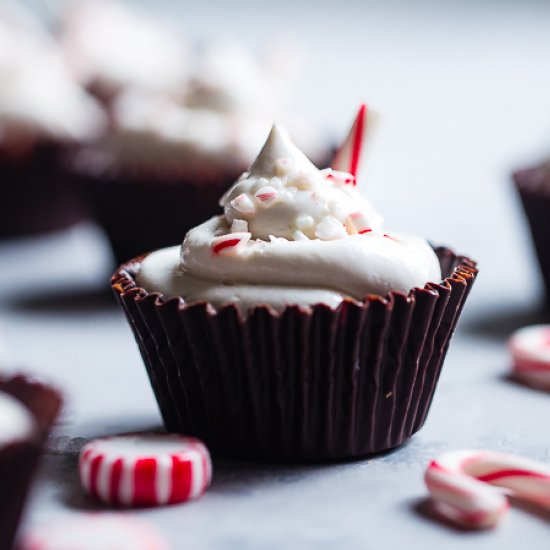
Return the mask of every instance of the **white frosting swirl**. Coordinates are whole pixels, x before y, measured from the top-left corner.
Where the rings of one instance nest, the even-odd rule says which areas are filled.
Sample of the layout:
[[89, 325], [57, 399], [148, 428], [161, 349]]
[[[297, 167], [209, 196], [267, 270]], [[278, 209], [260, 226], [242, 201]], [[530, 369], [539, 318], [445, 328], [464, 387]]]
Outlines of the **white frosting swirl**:
[[267, 241], [272, 236], [293, 240], [308, 239], [332, 240], [357, 231], [350, 216], [360, 217], [366, 228], [373, 229], [381, 226], [382, 218], [358, 192], [351, 175], [330, 170], [320, 171], [309, 160], [291, 141], [284, 129], [274, 126], [261, 152], [250, 168], [224, 196], [220, 202], [224, 208], [226, 221], [230, 225], [237, 219], [246, 220], [252, 238]]
[[358, 192], [352, 175], [330, 170], [320, 171], [293, 145], [285, 131], [274, 126], [262, 151], [250, 168], [221, 199], [226, 214], [213, 218], [188, 232], [182, 245], [180, 265], [175, 267], [174, 248], [158, 252], [145, 259], [138, 275], [138, 284], [151, 291], [159, 291], [169, 296], [181, 296], [187, 301], [208, 301], [217, 306], [233, 302], [245, 310], [256, 304], [268, 304], [278, 309], [290, 304], [311, 305], [320, 301], [333, 307], [346, 297], [360, 300], [369, 294], [384, 295], [391, 291], [407, 292], [430, 281], [437, 282], [442, 278], [436, 255], [426, 241], [417, 237], [400, 234], [389, 235], [381, 231], [382, 218]]
[[7, 393], [0, 392], [0, 447], [4, 446], [8, 444], [23, 441], [32, 438], [35, 432], [35, 422], [33, 417], [29, 410], [16, 399]]
[[106, 93], [116, 92], [128, 86], [136, 86], [142, 89], [167, 91], [181, 88], [184, 84], [187, 72], [186, 45], [179, 35], [152, 15], [126, 5], [108, 0], [80, 0], [70, 4], [65, 16], [63, 32], [63, 39], [69, 64], [81, 82], [88, 84], [93, 84]]
[[22, 32], [12, 32], [0, 25], [0, 119], [0, 143], [10, 145], [19, 142], [28, 142], [41, 137], [65, 141], [83, 141], [95, 139], [103, 131], [106, 121], [103, 112], [95, 100], [77, 85], [69, 74], [56, 47], [51, 41]]

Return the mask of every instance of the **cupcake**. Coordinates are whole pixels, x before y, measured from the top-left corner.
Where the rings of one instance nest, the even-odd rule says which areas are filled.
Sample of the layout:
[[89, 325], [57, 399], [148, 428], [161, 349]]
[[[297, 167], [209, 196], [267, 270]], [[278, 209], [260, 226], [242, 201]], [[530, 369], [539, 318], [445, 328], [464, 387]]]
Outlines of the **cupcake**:
[[[189, 231], [181, 246], [169, 247], [129, 261], [116, 272], [111, 282], [137, 339], [167, 430], [200, 436], [217, 455], [274, 460], [334, 460], [357, 457], [397, 447], [423, 425], [457, 319], [477, 272], [473, 262], [445, 248], [433, 249], [425, 240], [411, 235], [384, 232], [382, 217], [358, 191], [353, 174], [333, 169], [320, 170], [295, 146], [282, 128], [274, 126], [259, 156], [220, 200], [225, 211]], [[357, 167], [358, 150], [363, 140], [356, 121], [351, 148], [347, 141], [332, 165]], [[357, 121], [366, 119], [363, 108]]]
[[153, 91], [167, 92], [180, 89], [184, 86], [187, 72], [187, 46], [180, 33], [153, 14], [142, 11], [125, 3], [103, 0], [78, 0], [68, 4], [61, 21], [60, 38], [68, 64], [77, 80], [107, 105], [121, 91], [129, 87]]
[[[97, 222], [104, 229], [118, 264], [138, 254], [173, 244], [192, 227], [220, 211], [219, 198], [251, 162], [269, 130], [273, 114], [280, 109], [274, 83], [268, 71], [264, 72], [243, 48], [233, 45], [207, 47], [199, 57], [198, 68], [185, 88], [171, 94], [162, 94], [134, 87], [120, 92], [112, 102], [110, 109], [111, 126], [108, 136], [96, 145], [83, 148], [74, 158], [74, 170], [83, 184], [90, 190]], [[323, 162], [331, 155], [325, 135], [299, 117], [287, 116], [300, 142], [315, 160]]]
[[57, 391], [43, 384], [22, 376], [10, 378], [0, 377], [0, 548], [8, 550], [12, 547], [17, 528], [21, 517], [32, 477], [36, 469], [43, 445], [60, 409], [61, 399]]
[[546, 162], [537, 166], [517, 171], [512, 175], [528, 221], [534, 246], [538, 259], [546, 290], [546, 305], [550, 309], [550, 244], [549, 240], [550, 230], [550, 162]]
[[35, 36], [28, 32], [14, 29], [8, 21], [0, 19], [0, 77], [2, 84], [0, 91], [0, 176], [2, 195], [0, 203], [0, 237], [28, 235], [67, 227], [87, 215], [86, 201], [65, 166], [64, 157], [77, 144], [96, 138], [103, 129], [104, 115], [98, 104], [71, 79], [52, 41], [43, 36]]

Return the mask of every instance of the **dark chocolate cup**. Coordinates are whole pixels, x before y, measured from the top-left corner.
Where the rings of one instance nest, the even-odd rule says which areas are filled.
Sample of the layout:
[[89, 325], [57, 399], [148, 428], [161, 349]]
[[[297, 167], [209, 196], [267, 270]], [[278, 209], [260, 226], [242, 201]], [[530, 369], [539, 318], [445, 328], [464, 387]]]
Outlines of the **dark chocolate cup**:
[[12, 546], [33, 476], [38, 464], [45, 441], [61, 408], [61, 396], [56, 390], [44, 384], [23, 376], [18, 376], [11, 378], [0, 378], [0, 392], [6, 392], [23, 403], [30, 411], [35, 418], [38, 430], [32, 439], [17, 442], [0, 447], [0, 549], [9, 550]]
[[346, 300], [335, 310], [320, 304], [307, 309], [291, 306], [278, 314], [266, 307], [256, 307], [245, 320], [235, 306], [226, 306], [217, 311], [209, 304], [186, 305], [180, 297], [166, 300], [137, 286], [135, 280], [142, 258], [138, 258], [120, 267], [112, 278], [112, 287], [124, 310], [140, 349], [167, 430], [196, 436], [204, 440], [215, 455], [276, 461], [329, 461], [359, 457], [397, 447], [421, 428], [428, 412], [446, 353], [463, 305], [477, 274], [474, 262], [445, 248], [437, 248], [445, 280], [412, 290], [408, 295], [394, 291], [386, 296], [370, 296], [362, 302]]
[[89, 216], [89, 208], [84, 194], [78, 183], [70, 174], [64, 162], [64, 147], [57, 143], [39, 143], [21, 155], [5, 150], [0, 150], [0, 238], [7, 238], [33, 235], [67, 228]]
[[542, 164], [535, 167], [519, 171], [512, 175], [530, 228], [531, 235], [546, 289], [546, 305], [550, 309], [550, 164]]

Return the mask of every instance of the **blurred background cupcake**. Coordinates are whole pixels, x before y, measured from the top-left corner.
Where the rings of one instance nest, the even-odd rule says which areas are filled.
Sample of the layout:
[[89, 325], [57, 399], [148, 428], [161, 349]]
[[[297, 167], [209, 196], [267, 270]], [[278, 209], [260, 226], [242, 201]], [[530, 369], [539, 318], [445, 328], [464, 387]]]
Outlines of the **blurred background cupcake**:
[[60, 411], [62, 401], [60, 393], [52, 387], [22, 375], [8, 377], [0, 374], [0, 488], [0, 548], [9, 550], [12, 546], [27, 498], [28, 493], [47, 437]]
[[178, 242], [192, 226], [219, 211], [218, 201], [223, 192], [250, 163], [268, 132], [274, 117], [289, 126], [294, 138], [315, 162], [326, 163], [331, 151], [326, 134], [303, 118], [291, 113], [287, 105], [289, 86], [295, 66], [281, 44], [256, 58], [237, 42], [214, 42], [191, 48], [162, 21], [110, 2], [71, 4], [61, 34], [70, 64], [79, 80], [106, 103], [109, 115], [109, 130], [103, 140], [82, 148], [74, 157], [73, 168], [80, 182], [89, 189], [97, 222], [105, 231], [118, 263], [144, 252]]
[[79, 82], [107, 104], [121, 91], [129, 87], [166, 92], [180, 89], [185, 84], [187, 69], [187, 44], [180, 34], [157, 15], [131, 8], [127, 5], [107, 0], [77, 0], [67, 3], [66, 9], [59, 14], [59, 35], [68, 65]]
[[512, 175], [528, 222], [533, 243], [540, 267], [546, 290], [546, 307], [550, 309], [550, 161], [547, 160], [534, 166], [517, 171]]
[[28, 235], [67, 227], [88, 215], [86, 202], [76, 183], [71, 179], [63, 160], [75, 146], [96, 139], [105, 127], [105, 117], [98, 103], [73, 80], [54, 41], [31, 15], [8, 3], [0, 9], [0, 140], [0, 183], [2, 194], [0, 205], [0, 237]]

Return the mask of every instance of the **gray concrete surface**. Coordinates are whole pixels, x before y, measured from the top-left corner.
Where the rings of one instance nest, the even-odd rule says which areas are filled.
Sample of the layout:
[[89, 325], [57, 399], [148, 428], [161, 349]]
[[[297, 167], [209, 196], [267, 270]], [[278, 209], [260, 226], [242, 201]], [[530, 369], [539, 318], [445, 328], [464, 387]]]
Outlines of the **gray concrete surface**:
[[[366, 98], [386, 116], [365, 193], [386, 217], [388, 228], [411, 230], [479, 259], [481, 273], [450, 349], [428, 422], [409, 444], [387, 455], [348, 464], [290, 467], [216, 461], [213, 486], [202, 500], [180, 506], [136, 512], [161, 528], [174, 548], [241, 549], [263, 548], [462, 549], [546, 548], [550, 539], [550, 514], [516, 505], [496, 532], [470, 533], [433, 521], [421, 475], [429, 459], [445, 450], [466, 447], [495, 449], [550, 462], [550, 395], [516, 385], [505, 378], [510, 365], [505, 342], [512, 329], [539, 320], [540, 282], [522, 217], [509, 182], [510, 169], [550, 151], [550, 28], [550, 5], [542, 2], [371, 3], [303, 4], [247, 2], [242, 10], [225, 8], [224, 18], [216, 17], [225, 4], [216, 2], [192, 7], [181, 24], [197, 33], [236, 35], [253, 45], [268, 35], [296, 34], [310, 51], [297, 92], [297, 106], [336, 132], [343, 133], [358, 101]], [[104, 289], [112, 267], [102, 234], [90, 224], [66, 232], [34, 239], [0, 243], [0, 331], [16, 363], [59, 384], [66, 391], [67, 405], [56, 436], [89, 437], [160, 426], [160, 418], [135, 345], [121, 313]], [[45, 460], [26, 515], [25, 526], [95, 508], [79, 491], [75, 471], [75, 453], [58, 441]]]

